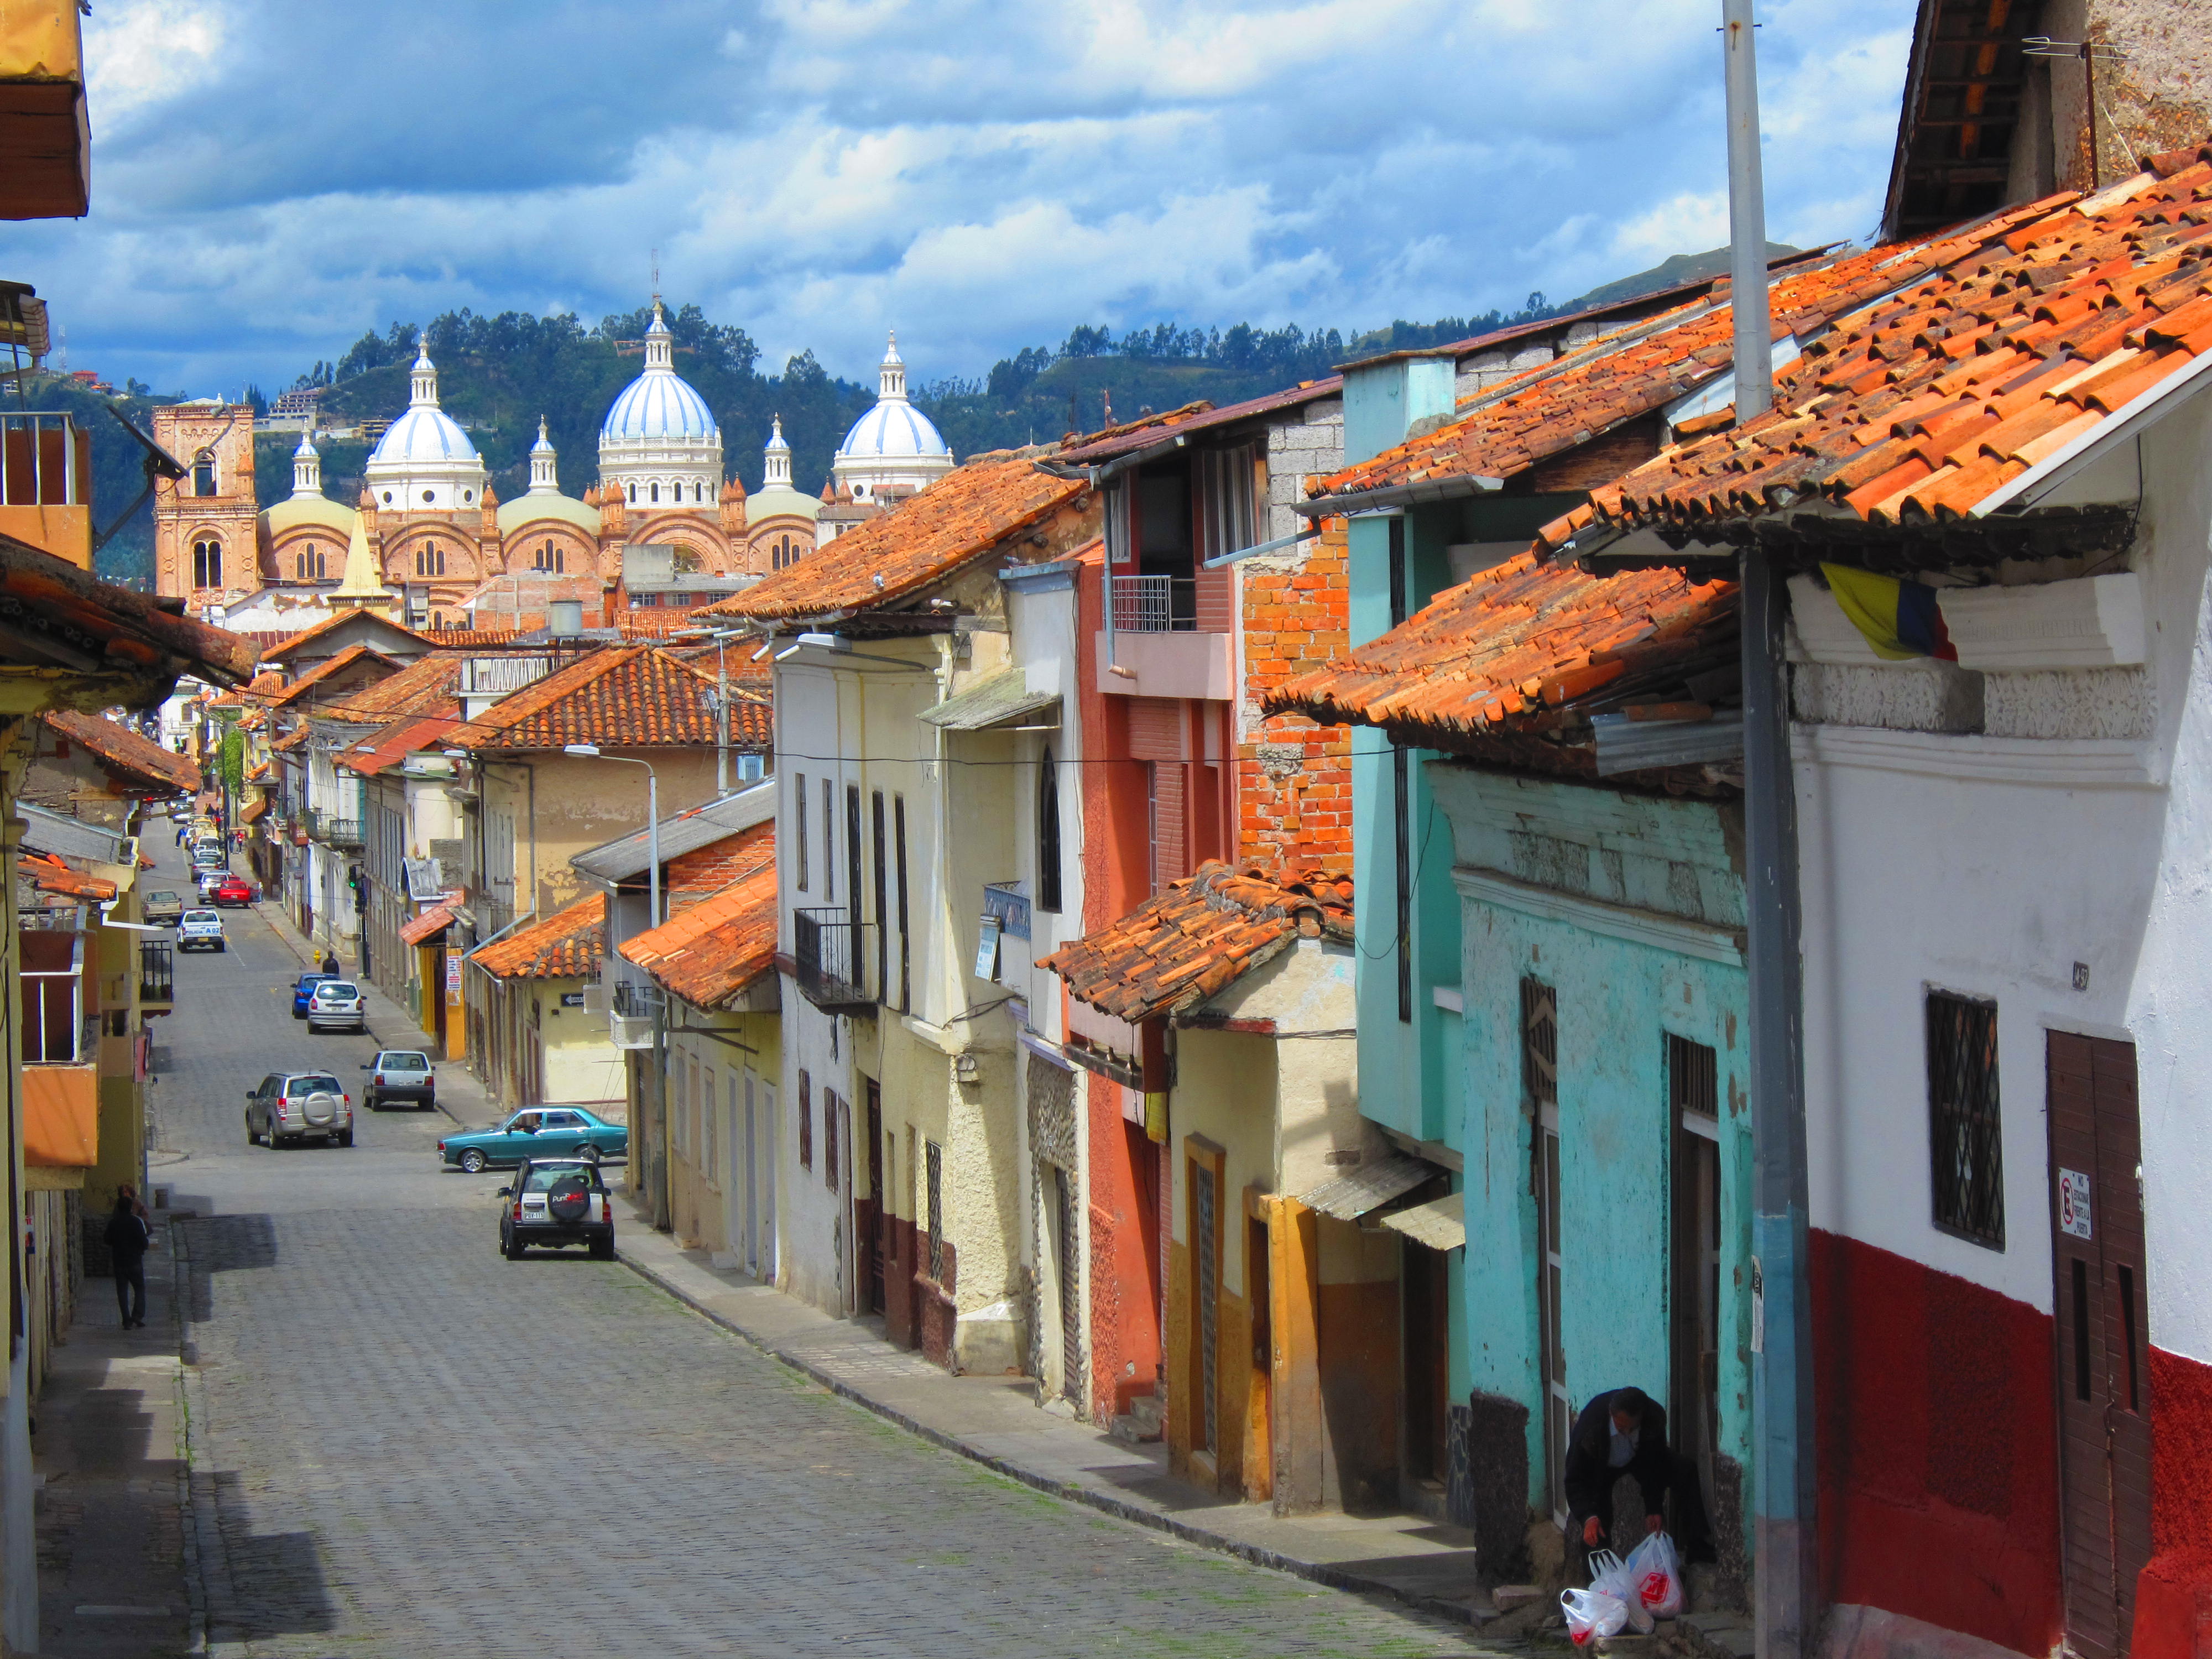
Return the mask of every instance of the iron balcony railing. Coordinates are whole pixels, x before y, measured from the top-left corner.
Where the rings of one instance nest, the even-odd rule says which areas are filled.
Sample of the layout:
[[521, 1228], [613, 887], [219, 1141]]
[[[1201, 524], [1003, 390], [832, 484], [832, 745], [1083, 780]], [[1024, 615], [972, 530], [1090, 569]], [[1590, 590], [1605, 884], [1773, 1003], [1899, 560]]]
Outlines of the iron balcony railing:
[[615, 1016], [627, 1019], [650, 1019], [663, 1005], [664, 998], [660, 988], [649, 982], [625, 979], [614, 981], [611, 989], [611, 1010]]
[[357, 818], [325, 816], [323, 820], [324, 837], [333, 847], [360, 848], [365, 843], [362, 821]]
[[873, 924], [854, 922], [849, 909], [835, 906], [798, 909], [793, 914], [794, 963], [799, 991], [823, 1012], [848, 1012], [872, 1006], [872, 998], [866, 984]]
[[140, 943], [140, 1000], [142, 1004], [172, 1003], [175, 1000], [172, 945], [167, 941], [146, 940]]
[[86, 504], [89, 498], [89, 479], [80, 476], [78, 433], [69, 412], [0, 410], [0, 502], [9, 506]]
[[1113, 626], [1118, 632], [1153, 633], [1194, 630], [1196, 626], [1196, 579], [1156, 575], [1115, 577]]

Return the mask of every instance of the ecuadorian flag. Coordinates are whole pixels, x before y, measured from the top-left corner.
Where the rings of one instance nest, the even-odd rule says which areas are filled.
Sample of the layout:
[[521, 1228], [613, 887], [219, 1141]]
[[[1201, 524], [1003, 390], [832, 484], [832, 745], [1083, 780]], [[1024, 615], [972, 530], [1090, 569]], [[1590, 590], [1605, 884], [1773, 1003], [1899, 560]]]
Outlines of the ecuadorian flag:
[[1926, 657], [1951, 661], [1958, 659], [1937, 603], [1936, 590], [1926, 585], [1835, 564], [1822, 563], [1821, 571], [1843, 611], [1880, 656], [1895, 660]]

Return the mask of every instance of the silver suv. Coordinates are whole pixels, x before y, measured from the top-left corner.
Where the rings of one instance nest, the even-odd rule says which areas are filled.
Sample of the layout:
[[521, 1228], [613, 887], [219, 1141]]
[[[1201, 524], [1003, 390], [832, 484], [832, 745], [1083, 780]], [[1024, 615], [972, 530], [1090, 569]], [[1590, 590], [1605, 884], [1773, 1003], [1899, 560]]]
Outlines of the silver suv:
[[341, 1147], [353, 1145], [353, 1120], [351, 1098], [329, 1073], [270, 1073], [246, 1097], [245, 1115], [250, 1145], [264, 1142], [273, 1150], [313, 1136]]

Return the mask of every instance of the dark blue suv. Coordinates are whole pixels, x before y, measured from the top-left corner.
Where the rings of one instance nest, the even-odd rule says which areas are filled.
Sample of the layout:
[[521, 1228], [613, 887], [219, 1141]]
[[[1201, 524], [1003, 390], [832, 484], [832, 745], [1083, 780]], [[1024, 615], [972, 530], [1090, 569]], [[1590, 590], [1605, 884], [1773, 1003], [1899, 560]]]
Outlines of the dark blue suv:
[[306, 1019], [309, 1000], [317, 985], [336, 976], [317, 969], [302, 973], [295, 987], [292, 1007], [293, 1018]]

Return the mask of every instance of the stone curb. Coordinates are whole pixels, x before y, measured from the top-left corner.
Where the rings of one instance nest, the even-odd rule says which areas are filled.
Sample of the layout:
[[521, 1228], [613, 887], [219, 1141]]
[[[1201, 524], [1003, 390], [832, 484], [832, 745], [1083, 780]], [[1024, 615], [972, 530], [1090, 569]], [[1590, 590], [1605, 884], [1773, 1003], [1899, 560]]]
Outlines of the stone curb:
[[1345, 1569], [1301, 1559], [1268, 1547], [1231, 1538], [1116, 1497], [1030, 1468], [917, 1419], [898, 1407], [872, 1397], [796, 1352], [765, 1340], [728, 1316], [707, 1307], [663, 1273], [617, 1246], [617, 1259], [635, 1273], [708, 1320], [836, 1395], [877, 1414], [911, 1434], [1030, 1487], [1212, 1550], [1330, 1588], [1386, 1601], [1456, 1624], [1474, 1627], [1484, 1622], [1462, 1604], [1416, 1594]]

